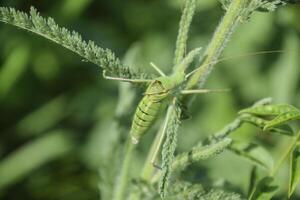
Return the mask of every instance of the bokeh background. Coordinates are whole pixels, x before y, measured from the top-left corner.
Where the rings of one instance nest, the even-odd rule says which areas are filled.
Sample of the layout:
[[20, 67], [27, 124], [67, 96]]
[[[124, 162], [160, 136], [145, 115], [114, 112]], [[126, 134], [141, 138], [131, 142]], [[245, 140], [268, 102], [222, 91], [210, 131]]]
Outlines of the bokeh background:
[[[99, 67], [86, 62], [71, 52], [31, 33], [0, 23], [0, 199], [14, 200], [61, 199], [68, 200], [109, 199], [119, 160], [118, 158], [120, 146], [128, 133], [131, 118], [137, 101], [141, 96], [141, 89], [103, 79]], [[255, 12], [249, 21], [240, 26], [230, 41], [222, 57], [236, 57], [218, 64], [206, 84], [206, 88], [232, 88], [228, 93], [202, 95], [196, 98], [190, 109], [192, 118], [184, 122], [180, 130], [178, 152], [190, 149], [197, 142], [220, 129], [236, 117], [237, 111], [264, 97], [273, 97], [276, 102], [285, 102], [300, 107], [300, 53], [300, 6], [283, 6], [274, 13]], [[149, 63], [153, 62], [165, 71], [170, 71], [180, 17], [184, 2], [180, 0], [97, 0], [26, 0], [1, 0], [0, 5], [13, 7], [28, 12], [31, 5], [37, 8], [43, 16], [52, 16], [57, 23], [82, 34], [85, 39], [93, 40], [102, 47], [110, 48], [128, 64], [150, 71]], [[190, 170], [188, 176], [208, 187], [220, 185], [228, 181], [226, 185], [234, 191], [246, 194], [251, 166], [248, 162], [226, 151], [217, 157], [196, 165]], [[196, 15], [190, 32], [189, 49], [201, 46], [205, 47], [224, 12], [217, 0], [199, 0]], [[275, 158], [285, 149], [286, 138], [279, 135], [262, 134], [260, 130], [249, 125], [234, 133], [234, 137], [247, 141], [251, 140], [266, 147]], [[132, 174], [137, 177], [155, 132], [151, 131], [140, 145], [135, 155]], [[286, 191], [288, 180], [286, 165], [280, 172], [282, 192]], [[284, 53], [278, 53], [237, 57], [240, 55], [266, 50], [284, 50]]]

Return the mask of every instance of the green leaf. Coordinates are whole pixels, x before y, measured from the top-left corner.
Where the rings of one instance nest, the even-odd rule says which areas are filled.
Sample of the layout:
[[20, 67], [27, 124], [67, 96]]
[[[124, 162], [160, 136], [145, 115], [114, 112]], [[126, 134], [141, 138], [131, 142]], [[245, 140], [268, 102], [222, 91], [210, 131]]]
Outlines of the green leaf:
[[259, 11], [266, 12], [270, 12], [275, 11], [277, 7], [284, 4], [284, 1], [282, 0], [257, 0], [258, 3], [259, 1], [259, 7], [256, 9]]
[[273, 183], [273, 178], [271, 177], [265, 177], [261, 179], [256, 186], [254, 191], [249, 198], [249, 200], [269, 200], [273, 197], [276, 192], [278, 188], [278, 186], [275, 186]]
[[[240, 118], [243, 122], [247, 122], [252, 124], [262, 129], [266, 129], [265, 128], [268, 123], [268, 121], [264, 119], [252, 115], [246, 114], [244, 114], [240, 116]], [[286, 125], [282, 125], [278, 127], [271, 127], [267, 129], [268, 131], [282, 134], [290, 136], [293, 136], [294, 134], [294, 133], [290, 126]]]
[[192, 200], [201, 199], [202, 195], [205, 194], [205, 191], [202, 185], [200, 184], [193, 183], [186, 181], [178, 180], [173, 183], [169, 190], [170, 194], [170, 198], [166, 198], [169, 200], [180, 199], [187, 199]]
[[[276, 132], [288, 135], [293, 135], [292, 131], [289, 127], [285, 125], [285, 123], [293, 120], [300, 119], [300, 110], [293, 106], [288, 104], [276, 104], [272, 105], [265, 105], [254, 107], [249, 108], [239, 111], [240, 117], [243, 121], [251, 123], [263, 129], [263, 130], [267, 130]], [[263, 117], [267, 117], [269, 116], [273, 117], [271, 120], [262, 118]], [[283, 125], [285, 126], [280, 126]]]
[[253, 166], [251, 171], [249, 183], [248, 192], [248, 196], [250, 196], [255, 190], [255, 185], [257, 181], [258, 177], [257, 171], [257, 167], [255, 166]]
[[300, 144], [298, 143], [291, 154], [290, 159], [290, 178], [289, 183], [288, 196], [291, 197], [297, 185], [300, 180]]
[[224, 191], [220, 189], [211, 189], [207, 191], [204, 189], [202, 185], [185, 181], [175, 181], [170, 189], [170, 197], [166, 199], [169, 200], [245, 200], [239, 194], [228, 191]]
[[38, 169], [42, 166], [56, 159], [60, 158], [70, 152], [74, 146], [74, 141], [68, 137], [69, 132], [65, 130], [56, 130], [44, 134], [43, 136], [29, 142], [17, 149], [5, 158], [1, 160], [0, 165], [0, 191], [6, 187], [15, 183], [30, 175], [34, 171]]
[[208, 192], [200, 197], [199, 199], [202, 200], [202, 199], [205, 200], [244, 200], [244, 198], [243, 198], [238, 194], [231, 192], [224, 191], [219, 189], [213, 189]]
[[264, 130], [267, 130], [273, 127], [275, 127], [285, 123], [293, 120], [300, 119], [300, 113], [297, 109], [297, 111], [292, 111], [281, 114], [272, 120], [268, 122], [267, 123], [264, 128]]
[[273, 167], [273, 163], [274, 165], [273, 159], [267, 150], [262, 147], [257, 145], [257, 144], [246, 142], [237, 142], [235, 141], [230, 147], [229, 149], [236, 154], [244, 158], [249, 161], [253, 164], [266, 170], [271, 170]]
[[265, 105], [257, 106], [241, 110], [239, 113], [240, 114], [249, 114], [263, 116], [269, 116], [280, 115], [288, 112], [295, 111], [299, 111], [297, 108], [291, 105], [287, 104], [274, 104], [270, 105]]
[[74, 31], [70, 31], [63, 27], [59, 27], [52, 18], [45, 18], [41, 17], [35, 8], [31, 7], [30, 15], [16, 10], [12, 8], [0, 7], [0, 21], [5, 23], [10, 24], [34, 33], [54, 42], [66, 48], [79, 55], [88, 61], [97, 65], [106, 70], [110, 73], [116, 76], [126, 78], [145, 78], [147, 74], [143, 74], [128, 67], [122, 64], [120, 61], [111, 50], [102, 48], [97, 46], [93, 41], [84, 41], [79, 33]]
[[25, 43], [26, 44], [20, 44], [19, 46], [15, 47], [11, 54], [6, 59], [5, 63], [1, 64], [0, 71], [0, 100], [8, 94], [8, 93], [18, 81], [22, 76], [22, 75], [25, 71], [27, 66], [30, 59], [30, 50], [29, 46]]

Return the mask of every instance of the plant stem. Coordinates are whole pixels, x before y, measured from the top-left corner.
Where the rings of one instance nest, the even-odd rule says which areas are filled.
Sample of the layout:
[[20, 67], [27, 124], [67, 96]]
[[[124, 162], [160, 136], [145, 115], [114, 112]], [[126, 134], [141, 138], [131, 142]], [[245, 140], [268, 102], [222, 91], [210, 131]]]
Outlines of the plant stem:
[[273, 168], [270, 173], [270, 176], [274, 176], [278, 171], [281, 166], [288, 157], [289, 157], [290, 153], [294, 148], [298, 141], [300, 137], [300, 131], [299, 131], [296, 136], [294, 136], [292, 140], [289, 144], [289, 145], [286, 149], [286, 150], [281, 156], [279, 160], [275, 166]]
[[[152, 162], [153, 158], [157, 153], [159, 150], [162, 143], [163, 139], [165, 135], [167, 124], [169, 120], [170, 112], [170, 108], [169, 106], [168, 111], [166, 117], [155, 138], [151, 146], [145, 162], [144, 165], [143, 169], [140, 175], [140, 179], [150, 184], [152, 181], [153, 175], [156, 168], [154, 167]], [[140, 200], [140, 193], [137, 193], [131, 192], [129, 200]]]
[[[224, 17], [221, 21], [211, 41], [206, 50], [204, 61], [202, 62], [200, 70], [196, 72], [190, 79], [187, 84], [186, 88], [190, 89], [194, 87], [198, 84], [199, 80], [204, 82], [211, 69], [220, 55], [228, 41], [235, 28], [238, 24], [240, 20], [241, 13], [244, 9], [247, 4], [248, 0], [233, 0], [228, 9]], [[163, 135], [163, 131], [160, 131], [157, 135], [152, 145], [150, 150], [143, 170], [140, 177], [146, 182], [150, 183], [152, 178], [153, 174], [155, 168], [151, 165], [151, 159], [155, 153]], [[139, 199], [138, 196], [133, 195], [135, 199]]]
[[147, 182], [151, 182], [151, 179], [155, 169], [152, 162], [151, 164], [151, 162], [153, 158], [157, 153], [162, 143], [166, 130], [169, 119], [170, 113], [170, 108], [169, 106], [164, 122], [159, 130], [158, 134], [156, 135], [155, 139], [152, 144], [146, 160], [144, 166], [144, 167], [140, 176], [141, 179]]
[[129, 134], [124, 148], [125, 150], [125, 154], [122, 164], [121, 170], [119, 175], [115, 183], [115, 186], [113, 196], [113, 200], [121, 200], [125, 199], [126, 193], [126, 188], [128, 181], [128, 175], [132, 156], [136, 145], [131, 142], [131, 138]]
[[204, 55], [204, 59], [200, 66], [199, 70], [190, 78], [186, 87], [188, 89], [195, 87], [198, 83], [203, 84], [214, 65], [222, 52], [228, 41], [230, 37], [241, 20], [241, 13], [245, 8], [247, 4], [248, 0], [233, 0], [230, 4], [225, 15], [219, 24], [215, 32], [211, 41], [208, 46]]

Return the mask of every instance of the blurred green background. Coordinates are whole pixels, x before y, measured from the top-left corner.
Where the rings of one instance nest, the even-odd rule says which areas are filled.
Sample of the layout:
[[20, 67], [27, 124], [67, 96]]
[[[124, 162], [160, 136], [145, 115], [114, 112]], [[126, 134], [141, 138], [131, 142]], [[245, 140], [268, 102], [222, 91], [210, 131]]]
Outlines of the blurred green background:
[[[118, 163], [118, 149], [126, 137], [136, 102], [141, 96], [141, 90], [103, 79], [99, 68], [87, 62], [65, 49], [33, 34], [0, 23], [0, 199], [14, 200], [57, 199], [71, 200], [94, 199], [109, 199], [115, 173], [113, 163]], [[300, 6], [285, 6], [272, 13], [255, 13], [249, 21], [240, 26], [222, 56], [235, 56], [265, 50], [285, 50], [280, 53], [240, 57], [218, 64], [206, 84], [206, 88], [231, 88], [231, 92], [224, 94], [208, 94], [196, 98], [191, 109], [192, 119], [185, 121], [180, 130], [178, 152], [189, 149], [204, 137], [217, 131], [234, 119], [238, 110], [251, 105], [255, 101], [264, 97], [273, 97], [276, 102], [285, 102], [300, 107], [300, 53]], [[97, 0], [27, 0], [1, 0], [0, 5], [13, 7], [28, 12], [31, 5], [37, 8], [43, 16], [51, 16], [59, 24], [82, 34], [85, 39], [93, 40], [102, 47], [110, 48], [126, 62], [149, 71], [149, 62], [153, 62], [167, 71], [171, 69], [172, 58], [183, 2], [179, 0]], [[246, 194], [251, 165], [233, 154], [226, 152], [219, 156], [197, 165], [190, 172], [195, 181], [199, 181], [208, 187], [220, 184], [227, 180], [234, 191]], [[200, 46], [205, 47], [224, 12], [217, 0], [199, 0], [196, 14], [190, 34], [189, 49]], [[252, 140], [265, 145], [275, 157], [285, 148], [286, 140], [280, 135], [262, 135], [258, 129], [248, 125], [236, 132], [234, 136], [242, 140]], [[137, 177], [154, 134], [153, 130], [140, 145], [135, 156], [135, 164], [131, 174]], [[287, 170], [283, 169], [280, 173], [282, 188], [286, 190], [288, 181]], [[131, 97], [135, 97], [134, 103], [130, 103]], [[298, 195], [300, 199], [300, 189]]]

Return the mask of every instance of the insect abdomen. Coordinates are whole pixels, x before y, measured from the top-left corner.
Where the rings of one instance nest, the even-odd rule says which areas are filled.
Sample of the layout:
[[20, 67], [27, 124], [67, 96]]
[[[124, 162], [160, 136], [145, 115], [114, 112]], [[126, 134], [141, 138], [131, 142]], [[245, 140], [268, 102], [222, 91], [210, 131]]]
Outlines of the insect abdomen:
[[151, 82], [146, 91], [136, 110], [133, 120], [130, 133], [131, 134], [132, 142], [135, 144], [137, 144], [142, 136], [147, 132], [158, 116], [163, 106], [163, 103], [166, 98], [169, 94], [168, 92], [163, 85], [161, 81], [157, 80], [153, 80], [155, 81]]
[[[146, 95], [140, 102], [136, 110], [133, 120], [131, 128], [131, 132], [130, 132], [132, 140], [133, 143], [137, 144], [142, 136], [147, 132], [152, 125], [162, 109], [163, 101], [167, 95], [168, 94], [163, 92], [159, 94]], [[153, 88], [149, 88], [148, 91], [152, 89]]]
[[147, 132], [157, 117], [162, 107], [162, 101], [157, 101], [150, 97], [152, 96], [145, 95], [138, 105], [134, 116], [133, 121], [131, 128], [131, 132], [132, 142], [136, 144], [137, 143], [138, 143], [140, 138]]

